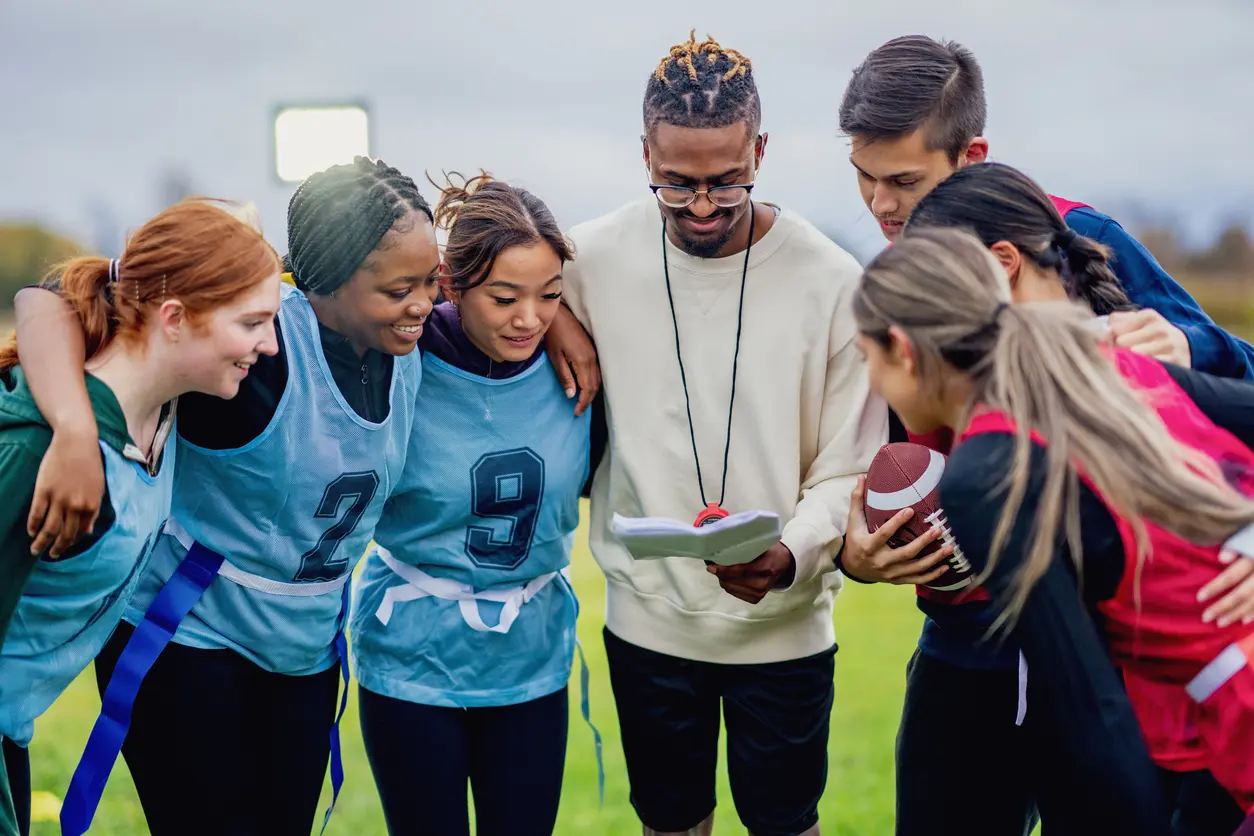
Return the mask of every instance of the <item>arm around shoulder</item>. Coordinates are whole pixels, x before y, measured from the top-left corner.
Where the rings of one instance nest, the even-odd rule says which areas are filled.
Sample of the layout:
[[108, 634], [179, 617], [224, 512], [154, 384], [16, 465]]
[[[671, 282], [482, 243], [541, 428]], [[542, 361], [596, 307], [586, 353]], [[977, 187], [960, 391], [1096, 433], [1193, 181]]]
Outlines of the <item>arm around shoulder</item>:
[[1146, 248], [1114, 220], [1103, 216], [1074, 212], [1068, 215], [1068, 223], [1080, 233], [1096, 240], [1112, 250], [1111, 265], [1130, 300], [1138, 306], [1155, 310], [1183, 333], [1188, 341], [1192, 368], [1225, 377], [1254, 378], [1254, 346], [1234, 336], [1215, 323], [1183, 286], [1172, 277]]
[[85, 347], [81, 325], [75, 313], [58, 295], [42, 288], [25, 288], [16, 297], [18, 351], [23, 373], [36, 405], [55, 433], [35, 482], [28, 523], [29, 530], [35, 534], [35, 549], [49, 548], [54, 558], [70, 547], [80, 534], [91, 530], [98, 516], [105, 489], [104, 471], [98, 448], [98, 430], [87, 390], [84, 371]]
[[41, 287], [28, 287], [19, 291], [15, 298], [16, 329], [19, 359], [37, 406], [55, 431], [65, 429], [94, 437], [96, 433], [94, 414], [87, 394], [84, 369], [85, 349], [81, 326], [72, 308], [57, 294]]
[[1222, 377], [1191, 369], [1164, 363], [1164, 367], [1172, 378], [1206, 416], [1215, 424], [1235, 436], [1248, 447], [1254, 449], [1254, 381]]

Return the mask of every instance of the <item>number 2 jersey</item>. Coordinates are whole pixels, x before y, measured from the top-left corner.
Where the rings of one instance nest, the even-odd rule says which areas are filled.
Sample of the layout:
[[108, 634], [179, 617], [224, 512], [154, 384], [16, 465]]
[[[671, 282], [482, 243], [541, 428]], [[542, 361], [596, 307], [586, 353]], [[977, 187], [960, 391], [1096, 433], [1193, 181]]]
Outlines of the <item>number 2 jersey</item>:
[[[279, 319], [288, 369], [286, 386], [269, 423], [257, 438], [236, 449], [208, 450], [179, 439], [179, 464], [170, 516], [184, 535], [219, 553], [250, 582], [246, 586], [219, 575], [179, 627], [174, 642], [201, 649], [231, 649], [268, 671], [296, 675], [320, 672], [334, 665], [333, 641], [341, 623], [341, 590], [370, 540], [388, 494], [394, 489], [405, 460], [423, 368], [418, 352], [394, 358], [387, 418], [375, 424], [356, 414], [340, 392], [328, 367], [314, 311], [300, 290], [283, 285]], [[160, 588], [169, 579], [188, 550], [169, 532], [161, 537], [124, 619], [137, 625]], [[274, 594], [293, 585], [326, 590], [314, 595]]]
[[577, 603], [565, 575], [579, 514], [579, 495], [588, 473], [590, 412], [577, 417], [546, 357], [516, 375], [499, 380], [473, 375], [427, 352], [411, 450], [399, 487], [389, 501], [374, 535], [379, 547], [368, 556], [356, 587], [351, 626], [353, 660], [361, 686], [379, 694], [416, 703], [463, 707], [516, 704], [552, 693], [567, 685], [572, 663]]

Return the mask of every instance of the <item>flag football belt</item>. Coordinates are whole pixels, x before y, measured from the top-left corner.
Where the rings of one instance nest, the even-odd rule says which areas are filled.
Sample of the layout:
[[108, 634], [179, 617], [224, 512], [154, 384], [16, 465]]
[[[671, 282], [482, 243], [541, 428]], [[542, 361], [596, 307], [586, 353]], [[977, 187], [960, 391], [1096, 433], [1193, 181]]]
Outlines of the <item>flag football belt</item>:
[[[433, 577], [414, 566], [397, 561], [386, 548], [376, 546], [379, 557], [390, 570], [407, 583], [388, 587], [375, 615], [382, 624], [387, 625], [392, 617], [395, 604], [430, 597], [457, 602], [464, 622], [475, 631], [507, 634], [524, 606], [559, 576], [568, 594], [574, 597], [569, 578], [569, 568], [540, 575], [519, 586], [477, 590], [473, 587], [450, 579]], [[580, 661], [581, 715], [593, 734], [597, 761], [599, 800], [603, 803], [605, 778], [604, 773], [601, 736], [590, 718], [589, 684], [590, 676], [582, 646], [577, 639], [575, 645]], [[502, 609], [497, 626], [488, 627], [479, 613], [477, 601], [487, 601], [502, 604]]]
[[345, 631], [349, 610], [349, 573], [331, 581], [305, 584], [283, 583], [249, 573], [231, 564], [221, 555], [194, 541], [182, 526], [170, 518], [163, 531], [174, 537], [188, 552], [173, 574], [159, 591], [121, 653], [103, 695], [101, 711], [70, 782], [60, 815], [63, 836], [80, 836], [88, 830], [130, 726], [134, 701], [145, 677], [182, 622], [218, 575], [233, 583], [268, 594], [306, 597], [342, 591], [341, 615], [334, 642], [342, 679], [341, 702], [330, 732], [330, 766], [333, 800], [323, 816], [322, 831], [326, 828], [343, 782], [343, 767], [338, 729], [346, 707], [350, 675]]

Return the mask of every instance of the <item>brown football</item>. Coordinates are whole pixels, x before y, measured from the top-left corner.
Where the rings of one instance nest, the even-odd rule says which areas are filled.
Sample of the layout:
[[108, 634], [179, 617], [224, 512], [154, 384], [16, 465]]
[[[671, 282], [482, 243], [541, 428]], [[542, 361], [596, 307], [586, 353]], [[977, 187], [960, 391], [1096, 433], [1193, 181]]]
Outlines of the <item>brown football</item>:
[[[943, 536], [923, 550], [922, 555], [933, 553], [945, 543], [954, 541], [939, 503], [939, 485], [945, 468], [946, 458], [943, 454], [915, 443], [891, 443], [882, 447], [871, 462], [866, 478], [865, 513], [868, 529], [873, 532], [893, 518], [901, 509], [912, 508], [915, 512], [888, 542], [897, 549], [928, 532], [935, 524], [944, 530]], [[957, 547], [948, 561], [948, 570], [927, 586], [941, 591], [954, 591], [968, 586], [974, 577], [970, 564]]]

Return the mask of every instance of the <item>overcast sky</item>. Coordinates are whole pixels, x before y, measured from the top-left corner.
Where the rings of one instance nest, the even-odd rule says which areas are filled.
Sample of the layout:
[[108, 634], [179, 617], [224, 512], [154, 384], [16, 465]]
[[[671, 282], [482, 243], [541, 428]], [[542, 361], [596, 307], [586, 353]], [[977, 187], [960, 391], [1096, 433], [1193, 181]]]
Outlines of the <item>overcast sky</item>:
[[645, 179], [639, 156], [640, 104], [646, 78], [660, 58], [693, 27], [750, 56], [763, 98], [764, 127], [772, 137], [755, 195], [798, 209], [864, 259], [882, 244], [858, 197], [845, 141], [838, 136], [837, 107], [850, 71], [868, 51], [897, 34], [920, 33], [959, 40], [974, 50], [986, 71], [993, 157], [1020, 166], [1054, 192], [1118, 212], [1171, 212], [1199, 236], [1234, 217], [1254, 217], [1254, 48], [1254, 4], [1247, 0], [871, 0], [759, 0], [601, 2], [597, 0], [473, 0], [437, 5], [409, 0], [212, 0], [0, 0], [0, 219], [33, 218], [94, 244], [141, 222], [161, 206], [161, 177], [180, 171], [200, 193], [257, 201], [270, 238], [283, 249], [285, 206], [293, 187], [278, 184], [272, 173], [270, 121], [277, 103], [357, 99], [372, 107], [373, 153], [419, 179], [424, 169], [481, 167], [534, 189], [568, 226], [643, 194]]

